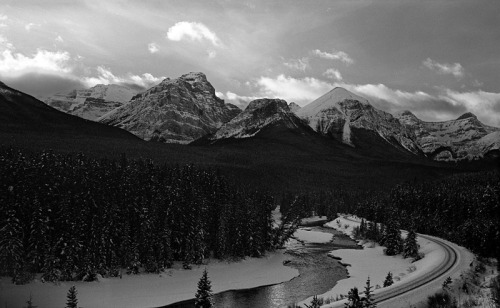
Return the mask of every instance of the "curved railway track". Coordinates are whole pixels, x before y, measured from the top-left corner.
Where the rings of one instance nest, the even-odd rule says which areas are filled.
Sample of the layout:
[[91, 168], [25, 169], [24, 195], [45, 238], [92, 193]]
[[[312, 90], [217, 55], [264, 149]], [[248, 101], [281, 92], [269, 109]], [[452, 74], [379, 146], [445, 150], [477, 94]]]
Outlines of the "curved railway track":
[[[427, 235], [417, 234], [421, 237], [435, 243], [441, 247], [445, 254], [442, 262], [429, 272], [423, 275], [387, 288], [381, 289], [375, 293], [374, 298], [379, 308], [386, 307], [399, 307], [395, 304], [391, 305], [391, 301], [396, 299], [401, 296], [409, 295], [413, 292], [417, 292], [422, 288], [436, 283], [439, 285], [449, 276], [451, 276], [456, 265], [459, 264], [460, 258], [460, 252], [446, 241], [439, 238]], [[328, 306], [331, 307], [336, 307], [339, 305], [343, 307], [345, 300]], [[357, 222], [357, 221], [344, 217], [346, 219], [350, 221]]]

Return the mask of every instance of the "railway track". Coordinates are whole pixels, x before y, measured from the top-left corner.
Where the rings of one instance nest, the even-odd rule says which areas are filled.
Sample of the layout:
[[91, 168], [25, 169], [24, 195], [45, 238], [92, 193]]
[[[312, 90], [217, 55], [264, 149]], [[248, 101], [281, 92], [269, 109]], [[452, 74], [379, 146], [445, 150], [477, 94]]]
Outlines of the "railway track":
[[[427, 235], [419, 234], [417, 235], [421, 237], [435, 243], [443, 249], [445, 255], [443, 259], [437, 266], [427, 273], [423, 275], [407, 281], [393, 285], [393, 286], [377, 290], [374, 295], [375, 302], [379, 308], [390, 307], [398, 307], [399, 304], [395, 303], [399, 297], [406, 296], [411, 297], [412, 292], [417, 292], [426, 287], [433, 285], [439, 285], [449, 276], [451, 276], [455, 268], [460, 263], [460, 252], [446, 241], [439, 238]], [[327, 307], [344, 307], [345, 300], [332, 304]], [[344, 217], [346, 219], [350, 221], [357, 222], [357, 221]]]

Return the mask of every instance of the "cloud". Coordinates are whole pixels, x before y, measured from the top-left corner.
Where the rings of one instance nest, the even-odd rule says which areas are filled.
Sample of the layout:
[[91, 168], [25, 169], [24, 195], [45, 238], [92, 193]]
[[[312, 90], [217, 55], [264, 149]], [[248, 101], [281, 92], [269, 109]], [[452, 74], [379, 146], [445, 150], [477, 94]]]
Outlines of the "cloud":
[[59, 76], [50, 74], [38, 73], [28, 73], [21, 76], [11, 78], [9, 77], [3, 80], [9, 86], [13, 88], [29, 94], [41, 99], [45, 98], [56, 93], [65, 93], [75, 89], [83, 89], [86, 87], [80, 80], [66, 77], [67, 76]]
[[354, 60], [346, 53], [342, 51], [333, 51], [332, 53], [326, 52], [324, 52], [318, 49], [311, 51], [312, 55], [318, 56], [318, 57], [330, 60], [339, 60], [343, 62], [348, 65], [354, 63]]
[[215, 58], [217, 54], [215, 50], [207, 50], [207, 54], [210, 59]]
[[63, 43], [64, 42], [63, 38], [59, 35], [58, 35], [55, 40], [58, 42]]
[[422, 62], [423, 65], [428, 68], [440, 74], [449, 74], [455, 76], [456, 78], [460, 78], [464, 76], [464, 69], [460, 63], [455, 63], [451, 64], [445, 63], [439, 63], [429, 58], [428, 58]]
[[20, 53], [15, 53], [9, 49], [5, 49], [0, 55], [0, 71], [2, 76], [6, 76], [13, 77], [22, 75], [28, 73], [41, 73], [64, 74], [70, 73], [72, 70], [70, 63], [70, 54], [66, 51], [59, 51], [53, 52], [42, 49], [38, 49], [36, 53], [32, 56], [26, 56]]
[[333, 68], [329, 68], [323, 73], [323, 77], [324, 76], [330, 79], [335, 79], [333, 80], [341, 81], [343, 78], [340, 72], [337, 70]]
[[223, 45], [220, 40], [215, 33], [202, 23], [182, 21], [183, 22], [178, 22], [173, 26], [168, 29], [167, 36], [168, 39], [174, 41], [180, 41], [184, 39], [189, 39], [193, 41], [198, 41], [207, 40], [215, 46], [219, 47]]
[[148, 44], [148, 48], [149, 52], [153, 54], [159, 51], [160, 50], [158, 45], [157, 44], [153, 42]]
[[33, 27], [38, 26], [40, 26], [34, 23], [29, 23], [25, 25], [25, 29], [26, 31], [30, 31]]
[[300, 79], [298, 79], [281, 74], [275, 78], [265, 77], [260, 77], [256, 82], [256, 84], [259, 88], [260, 94], [263, 96], [273, 98], [282, 98], [289, 102], [293, 101], [303, 105], [319, 97], [332, 89], [334, 85], [324, 81], [311, 77], [307, 77]]
[[283, 64], [288, 67], [295, 70], [305, 71], [308, 67], [309, 69], [309, 59], [310, 58], [304, 57], [300, 59], [292, 59], [287, 62], [284, 62]]
[[97, 70], [97, 77], [87, 77], [83, 78], [83, 81], [87, 87], [91, 87], [100, 84], [114, 84], [127, 85], [134, 84], [144, 88], [148, 88], [161, 81], [164, 77], [155, 77], [149, 73], [145, 73], [141, 75], [136, 75], [129, 73], [125, 76], [117, 76], [112, 73], [110, 69], [103, 66], [98, 66], [96, 70]]

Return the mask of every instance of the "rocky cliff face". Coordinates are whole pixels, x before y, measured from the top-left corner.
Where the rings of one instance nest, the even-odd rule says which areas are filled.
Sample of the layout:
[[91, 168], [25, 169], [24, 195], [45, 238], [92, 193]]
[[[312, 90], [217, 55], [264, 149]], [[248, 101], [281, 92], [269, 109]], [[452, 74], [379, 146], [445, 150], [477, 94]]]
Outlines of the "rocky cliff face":
[[124, 86], [111, 84], [109, 85], [104, 85], [100, 84], [88, 89], [80, 90], [73, 90], [68, 93], [62, 93], [56, 94], [46, 99], [45, 103], [52, 107], [64, 112], [87, 119], [95, 121], [107, 113], [121, 106], [132, 98], [137, 92], [137, 91]]
[[163, 142], [182, 143], [188, 143], [200, 137], [213, 132], [223, 124], [229, 121], [242, 111], [234, 105], [227, 104], [215, 95], [215, 90], [203, 73], [189, 73], [175, 79], [167, 78], [157, 85], [133, 97], [128, 103], [104, 116], [100, 121], [107, 124], [120, 127], [129, 131], [143, 139]]
[[409, 151], [415, 154], [421, 153], [419, 145], [416, 141], [416, 137], [414, 132], [403, 125], [395, 118], [391, 114], [375, 108], [364, 98], [354, 94], [342, 88], [335, 88], [316, 100], [298, 110], [296, 114], [301, 118], [308, 122], [311, 128], [323, 135], [330, 136], [342, 142], [351, 146], [356, 147], [354, 134], [351, 128], [363, 129], [374, 132], [391, 144], [395, 146], [400, 146]]
[[475, 115], [471, 113], [466, 113], [454, 120], [439, 122], [426, 122], [419, 119], [409, 111], [404, 111], [396, 115], [400, 122], [415, 133], [419, 145], [425, 154], [437, 160], [441, 160], [448, 161], [453, 160], [474, 159], [482, 157], [491, 151], [500, 149], [500, 129], [486, 125], [479, 121]]
[[263, 130], [263, 129], [272, 125], [280, 125], [292, 129], [303, 125], [302, 121], [294, 114], [290, 111], [289, 107], [285, 101], [280, 99], [270, 99], [264, 98], [251, 101], [246, 109], [230, 121], [224, 125], [218, 130], [208, 139], [215, 140], [233, 138], [239, 139], [253, 137]]

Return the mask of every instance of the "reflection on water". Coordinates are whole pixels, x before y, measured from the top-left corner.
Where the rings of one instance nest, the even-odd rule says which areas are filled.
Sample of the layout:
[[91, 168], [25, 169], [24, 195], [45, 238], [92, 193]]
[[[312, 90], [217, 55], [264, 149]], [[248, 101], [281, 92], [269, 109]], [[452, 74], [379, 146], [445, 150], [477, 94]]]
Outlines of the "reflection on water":
[[[351, 246], [351, 248], [356, 248], [356, 243], [342, 236], [335, 236], [333, 242], [320, 244], [305, 244], [295, 243], [287, 247], [287, 252], [291, 261], [289, 265], [299, 270], [299, 275], [291, 280], [276, 285], [264, 286], [249, 289], [225, 291], [214, 295], [214, 303], [216, 308], [251, 308], [260, 307], [264, 308], [268, 307], [272, 308], [285, 307], [301, 301], [311, 296], [324, 293], [333, 287], [339, 279], [346, 278], [347, 272], [344, 267], [339, 264], [338, 261], [327, 256], [328, 252], [339, 247]], [[166, 306], [170, 308], [175, 307], [180, 308], [194, 307], [194, 301], [190, 300]], [[313, 227], [313, 231], [318, 231], [339, 234], [330, 229], [319, 227]]]

